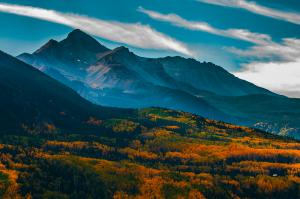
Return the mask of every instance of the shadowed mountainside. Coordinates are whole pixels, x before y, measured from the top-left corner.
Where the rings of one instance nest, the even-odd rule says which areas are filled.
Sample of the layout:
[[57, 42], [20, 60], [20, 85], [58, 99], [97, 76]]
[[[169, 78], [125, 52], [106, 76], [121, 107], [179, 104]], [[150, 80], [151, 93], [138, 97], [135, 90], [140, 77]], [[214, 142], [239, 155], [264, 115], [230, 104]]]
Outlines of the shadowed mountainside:
[[95, 116], [102, 118], [112, 117], [114, 115], [123, 115], [127, 110], [130, 114], [134, 112], [130, 110], [109, 108], [97, 106], [80, 97], [76, 92], [39, 71], [31, 66], [24, 63], [15, 58], [0, 51], [0, 85], [1, 91], [0, 96], [1, 122], [0, 129], [5, 131], [20, 129], [24, 125], [30, 124], [31, 125], [36, 124], [34, 125], [54, 124], [61, 128], [74, 129], [78, 129], [82, 122], [86, 120], [90, 117]]

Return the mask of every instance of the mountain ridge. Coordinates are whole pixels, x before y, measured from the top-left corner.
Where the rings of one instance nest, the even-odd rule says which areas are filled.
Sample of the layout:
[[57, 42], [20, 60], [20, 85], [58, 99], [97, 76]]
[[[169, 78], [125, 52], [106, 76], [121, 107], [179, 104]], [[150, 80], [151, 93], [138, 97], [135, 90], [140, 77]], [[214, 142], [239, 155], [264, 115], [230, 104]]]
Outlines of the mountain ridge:
[[[238, 96], [241, 95], [253, 94], [257, 94], [261, 93], [274, 95], [274, 93], [258, 87], [253, 84], [246, 81], [238, 78], [234, 76], [221, 67], [213, 64], [209, 62], [199, 62], [191, 58], [187, 59], [179, 56], [158, 58], [148, 58], [140, 57], [129, 51], [129, 49], [123, 46], [118, 47], [112, 50], [109, 49], [102, 45], [96, 40], [91, 37], [87, 34], [78, 29], [77, 29], [68, 34], [67, 38], [57, 43], [53, 39], [53, 41], [49, 43], [53, 43], [52, 47], [58, 45], [65, 47], [62, 50], [75, 55], [71, 57], [66, 57], [69, 61], [70, 59], [74, 62], [68, 64], [73, 64], [75, 67], [78, 63], [87, 63], [85, 65], [92, 65], [96, 63], [100, 59], [109, 55], [113, 57], [123, 63], [124, 59], [129, 60], [144, 62], [143, 65], [147, 64], [147, 62], [157, 62], [154, 64], [161, 64], [163, 68], [170, 78], [180, 81], [182, 83], [190, 84], [193, 88], [201, 90], [206, 90], [217, 94]], [[212, 83], [199, 83], [195, 87], [194, 83], [192, 86], [187, 80], [177, 78], [176, 75], [170, 72], [170, 68], [168, 65], [168, 61], [176, 60], [174, 62], [186, 62], [189, 66], [194, 65], [202, 70], [199, 71], [197, 71], [198, 75], [202, 72], [204, 74], [209, 74], [210, 77], [214, 77], [216, 72], [221, 73], [217, 78], [226, 75], [229, 80], [244, 84], [248, 84], [247, 86], [255, 89], [247, 89], [250, 91], [239, 91], [235, 93], [227, 89], [224, 91], [220, 92], [216, 90], [217, 86], [211, 87]], [[34, 55], [42, 56], [41, 54], [48, 53], [47, 50], [42, 47], [33, 54]], [[30, 65], [30, 59], [21, 54], [17, 57], [23, 61], [27, 61]], [[93, 57], [93, 59], [86, 60], [85, 51], [93, 52], [95, 54], [88, 55]], [[80, 45], [78, 50], [78, 44], [87, 40], [89, 45]], [[230, 86], [232, 91], [237, 83], [232, 83]], [[76, 53], [73, 54], [73, 49], [76, 49]], [[40, 64], [38, 63], [32, 63], [35, 66]], [[65, 49], [66, 46], [71, 48], [69, 49]], [[40, 58], [32, 58], [37, 60]], [[202, 87], [198, 85], [204, 84]], [[89, 46], [95, 46], [91, 48]], [[201, 79], [197, 81], [202, 81]], [[68, 52], [71, 49], [72, 51]], [[216, 81], [217, 79], [212, 80]], [[119, 60], [123, 58], [123, 60]], [[207, 82], [208, 80], [204, 80]]]

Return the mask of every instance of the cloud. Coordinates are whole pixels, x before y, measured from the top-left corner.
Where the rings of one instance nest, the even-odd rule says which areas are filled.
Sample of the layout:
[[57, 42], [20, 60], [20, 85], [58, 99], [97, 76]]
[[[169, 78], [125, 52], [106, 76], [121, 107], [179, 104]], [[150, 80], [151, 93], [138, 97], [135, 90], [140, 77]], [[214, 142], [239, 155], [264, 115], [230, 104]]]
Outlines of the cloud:
[[187, 48], [187, 46], [180, 42], [166, 35], [155, 30], [147, 25], [143, 25], [139, 23], [122, 23], [114, 21], [108, 21], [89, 17], [70, 13], [64, 13], [53, 10], [49, 10], [35, 7], [18, 5], [12, 4], [0, 3], [0, 12], [2, 12], [24, 16], [30, 17], [42, 20], [56, 23], [68, 26], [73, 28], [77, 28], [87, 32], [93, 35], [97, 36], [116, 42], [122, 43], [141, 48], [150, 49], [170, 50], [178, 52], [186, 55], [193, 56], [193, 52]]
[[268, 63], [260, 62], [261, 63], [255, 62], [246, 65], [242, 71], [235, 72], [234, 75], [240, 78], [254, 83], [262, 87], [267, 88], [275, 92], [292, 97], [296, 97], [300, 98], [300, 60], [299, 58], [294, 61], [290, 62], [280, 62], [282, 63], [274, 62], [266, 62]]
[[281, 11], [276, 9], [271, 8], [260, 5], [254, 2], [250, 2], [245, 0], [197, 0], [200, 2], [216, 5], [228, 7], [244, 9], [253, 13], [281, 20], [300, 25], [300, 13], [290, 12]]
[[281, 43], [270, 42], [263, 45], [256, 45], [244, 50], [240, 49], [232, 48], [228, 48], [229, 51], [243, 57], [252, 59], [261, 60], [270, 60], [280, 62], [295, 62], [300, 56], [300, 41], [299, 39], [291, 38], [284, 38]]
[[143, 13], [152, 18], [153, 19], [170, 23], [175, 26], [185, 28], [190, 30], [207, 32], [212, 34], [231, 38], [245, 41], [256, 44], [266, 44], [271, 42], [271, 38], [269, 35], [251, 32], [249, 30], [243, 29], [220, 29], [216, 28], [205, 22], [199, 21], [190, 21], [185, 19], [178, 15], [172, 13], [170, 14], [162, 14], [158, 12], [150, 10], [145, 9], [139, 6], [138, 11]]
[[238, 55], [250, 60], [249, 63], [244, 65], [241, 70], [233, 73], [238, 77], [254, 83], [258, 85], [269, 89], [276, 92], [292, 97], [296, 97], [300, 98], [300, 40], [293, 38], [286, 38], [280, 43], [272, 43], [265, 45], [257, 45], [245, 50], [237, 49], [231, 49], [232, 52]]

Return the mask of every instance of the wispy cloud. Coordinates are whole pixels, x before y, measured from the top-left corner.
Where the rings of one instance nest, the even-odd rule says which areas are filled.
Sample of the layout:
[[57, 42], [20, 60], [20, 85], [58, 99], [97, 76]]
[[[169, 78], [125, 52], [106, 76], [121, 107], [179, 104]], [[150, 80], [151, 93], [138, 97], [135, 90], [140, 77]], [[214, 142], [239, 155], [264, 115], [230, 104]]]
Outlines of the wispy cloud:
[[186, 55], [192, 56], [193, 54], [191, 50], [189, 50], [187, 46], [180, 42], [164, 34], [159, 32], [147, 25], [143, 25], [139, 23], [122, 23], [114, 21], [110, 21], [98, 19], [80, 15], [69, 13], [64, 13], [53, 10], [44, 9], [35, 7], [18, 5], [12, 4], [0, 3], [0, 12], [2, 12], [25, 16], [47, 21], [56, 23], [83, 30], [91, 34], [116, 42], [122, 43], [141, 48], [150, 49], [172, 50]]
[[251, 47], [247, 49], [243, 49], [229, 48], [228, 50], [242, 57], [249, 58], [254, 58], [257, 60], [268, 60], [280, 62], [293, 62], [297, 60], [300, 56], [300, 41], [299, 39], [291, 38], [284, 38], [281, 43], [270, 42], [270, 43], [262, 45], [256, 45]]
[[140, 8], [139, 6], [138, 11], [143, 13], [147, 15], [153, 19], [170, 23], [175, 26], [180, 27], [182, 27], [190, 30], [207, 32], [212, 34], [231, 38], [245, 41], [260, 45], [269, 43], [271, 42], [271, 38], [269, 35], [251, 32], [249, 30], [243, 29], [219, 29], [215, 27], [214, 27], [207, 23], [202, 21], [190, 21], [185, 19], [178, 15], [172, 13], [168, 14], [163, 14], [152, 10], [148, 10], [141, 7]]
[[276, 9], [263, 6], [251, 1], [252, 2], [245, 0], [197, 0], [200, 2], [216, 5], [228, 7], [244, 9], [250, 12], [261, 15], [281, 20], [300, 25], [300, 13], [283, 11]]

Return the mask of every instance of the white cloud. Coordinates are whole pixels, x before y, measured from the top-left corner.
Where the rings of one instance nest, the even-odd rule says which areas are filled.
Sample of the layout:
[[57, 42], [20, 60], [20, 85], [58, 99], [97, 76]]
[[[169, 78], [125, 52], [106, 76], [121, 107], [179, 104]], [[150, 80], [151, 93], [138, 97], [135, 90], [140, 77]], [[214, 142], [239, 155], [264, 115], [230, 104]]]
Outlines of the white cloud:
[[229, 48], [228, 50], [240, 56], [251, 58], [255, 58], [257, 60], [271, 60], [279, 62], [295, 62], [300, 56], [300, 41], [299, 39], [291, 38], [283, 38], [282, 43], [278, 43], [272, 42], [261, 45], [257, 45], [253, 46], [248, 49], [244, 50], [233, 48]]
[[254, 83], [260, 86], [271, 90], [278, 93], [292, 97], [296, 97], [300, 98], [300, 40], [293, 38], [284, 38], [281, 43], [277, 43], [271, 42], [267, 44], [261, 45], [256, 45], [245, 50], [238, 49], [232, 48], [228, 50], [250, 61], [250, 63], [244, 65], [240, 71], [233, 73], [238, 77]]
[[299, 25], [300, 25], [300, 13], [291, 12], [283, 11], [259, 5], [257, 3], [244, 0], [197, 0], [200, 2], [222, 6], [229, 7], [244, 9], [253, 13], [273, 18], [285, 21]]
[[94, 35], [113, 41], [122, 43], [141, 48], [152, 49], [172, 50], [186, 55], [192, 56], [193, 54], [184, 44], [166, 35], [155, 30], [147, 25], [143, 25], [139, 23], [132, 24], [128, 23], [122, 23], [114, 21], [108, 21], [75, 14], [58, 12], [59, 11], [50, 10], [28, 6], [16, 5], [12, 4], [0, 3], [0, 12], [2, 12], [25, 16], [47, 21], [56, 23], [68, 26], [73, 28], [77, 28], [87, 32]]
[[294, 61], [290, 62], [283, 62], [279, 63], [277, 62], [273, 62], [263, 63], [265, 62], [257, 63], [253, 62], [245, 66], [245, 68], [241, 71], [233, 73], [238, 77], [254, 83], [262, 87], [267, 88], [275, 92], [292, 97], [296, 97], [300, 98], [300, 60], [299, 58]]
[[249, 42], [256, 44], [264, 44], [269, 43], [271, 42], [271, 38], [269, 35], [251, 32], [249, 30], [243, 29], [220, 29], [216, 28], [205, 22], [199, 21], [190, 21], [185, 19], [178, 15], [172, 13], [170, 14], [162, 14], [158, 12], [150, 10], [145, 9], [141, 7], [137, 10], [147, 15], [153, 19], [170, 23], [175, 26], [180, 27], [182, 27], [190, 30], [207, 32], [212, 34], [241, 40]]

